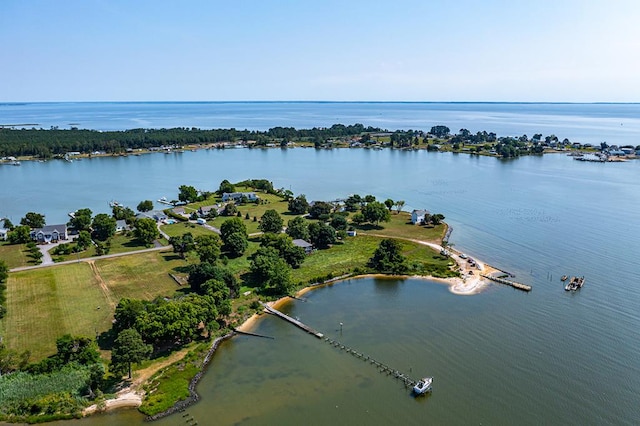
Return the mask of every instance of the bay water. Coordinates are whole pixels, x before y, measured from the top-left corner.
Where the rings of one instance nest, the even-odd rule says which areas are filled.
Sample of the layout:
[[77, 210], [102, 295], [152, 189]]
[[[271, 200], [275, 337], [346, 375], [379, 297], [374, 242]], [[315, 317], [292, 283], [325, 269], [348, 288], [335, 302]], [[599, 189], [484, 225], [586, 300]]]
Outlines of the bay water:
[[[376, 368], [269, 315], [260, 320], [253, 331], [276, 338], [235, 337], [220, 347], [197, 390], [203, 399], [184, 413], [203, 424], [569, 424], [639, 424], [640, 416], [638, 393], [640, 386], [640, 292], [636, 276], [640, 257], [640, 163], [582, 163], [560, 154], [510, 160], [420, 151], [279, 149], [262, 150], [234, 149], [95, 159], [73, 162], [23, 163], [22, 167], [0, 167], [0, 208], [16, 203], [16, 216], [30, 210], [46, 213], [49, 223], [65, 220], [65, 212], [84, 207], [107, 211], [107, 201], [112, 198], [134, 207], [143, 198], [173, 197], [181, 183], [214, 190], [222, 179], [264, 178], [311, 199], [329, 199], [355, 193], [406, 201], [405, 209], [424, 208], [444, 214], [454, 229], [452, 239], [458, 249], [515, 274], [518, 281], [534, 286], [530, 294], [495, 284], [476, 296], [454, 296], [444, 285], [426, 280], [349, 280], [305, 294], [306, 302], [294, 301], [281, 308], [323, 333], [413, 377], [434, 375], [434, 394], [425, 398], [412, 398], [399, 381], [378, 372]], [[93, 425], [142, 423], [142, 416], [131, 409], [79, 421]], [[586, 276], [585, 288], [575, 293], [564, 292], [560, 278], [562, 274]], [[162, 424], [186, 424], [186, 418], [181, 413], [158, 422]]]

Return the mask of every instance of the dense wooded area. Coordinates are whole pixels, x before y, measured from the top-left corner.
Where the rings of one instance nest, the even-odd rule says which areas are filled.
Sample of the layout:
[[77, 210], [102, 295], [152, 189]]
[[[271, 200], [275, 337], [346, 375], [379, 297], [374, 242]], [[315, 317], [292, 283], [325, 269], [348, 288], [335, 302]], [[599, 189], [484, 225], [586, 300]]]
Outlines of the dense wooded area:
[[296, 129], [292, 127], [275, 127], [265, 131], [258, 131], [227, 129], [219, 129], [205, 130], [196, 128], [148, 129], [135, 129], [123, 131], [103, 131], [76, 129], [62, 130], [57, 128], [45, 129], [20, 129], [0, 128], [0, 157], [11, 156], [32, 156], [45, 159], [63, 155], [69, 152], [89, 153], [94, 152], [104, 152], [110, 154], [122, 153], [129, 149], [145, 149], [167, 145], [187, 145], [256, 140], [257, 145], [265, 145], [275, 140], [286, 141], [294, 140], [324, 141], [331, 138], [359, 135], [364, 132], [377, 132], [381, 129], [356, 124], [350, 125], [335, 124], [328, 128]]

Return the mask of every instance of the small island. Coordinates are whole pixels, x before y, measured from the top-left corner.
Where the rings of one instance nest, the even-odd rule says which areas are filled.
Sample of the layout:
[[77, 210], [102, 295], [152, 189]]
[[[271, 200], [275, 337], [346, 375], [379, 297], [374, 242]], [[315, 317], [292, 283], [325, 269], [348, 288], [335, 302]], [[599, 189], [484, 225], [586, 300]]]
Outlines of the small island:
[[342, 279], [371, 275], [422, 277], [446, 283], [455, 294], [475, 294], [488, 284], [481, 275], [494, 276], [502, 272], [455, 250], [449, 242], [450, 231], [443, 214], [424, 210], [403, 211], [404, 200], [377, 200], [375, 196], [352, 194], [337, 200], [308, 200], [305, 195], [274, 187], [267, 179], [252, 179], [233, 184], [224, 179], [215, 191], [201, 191], [189, 185], [179, 186], [177, 200], [142, 200], [134, 210], [112, 200], [112, 215], [71, 207], [67, 224], [47, 225], [43, 214], [28, 211], [18, 225], [1, 220], [0, 247], [0, 304], [2, 339], [0, 346], [0, 391], [6, 398], [0, 409], [0, 419], [13, 422], [37, 422], [76, 417], [124, 406], [136, 406], [151, 419], [166, 415], [196, 400], [194, 386], [219, 343], [240, 331], [248, 331], [263, 311], [263, 303], [277, 305], [291, 296], [298, 297], [317, 286], [330, 285]]

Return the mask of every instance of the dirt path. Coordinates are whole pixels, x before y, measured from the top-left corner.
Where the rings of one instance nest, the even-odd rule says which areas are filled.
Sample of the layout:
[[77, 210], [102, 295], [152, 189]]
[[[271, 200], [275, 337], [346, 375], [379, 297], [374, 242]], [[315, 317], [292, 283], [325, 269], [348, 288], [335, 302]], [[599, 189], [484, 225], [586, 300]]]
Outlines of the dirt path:
[[113, 300], [111, 292], [102, 278], [95, 264], [95, 261], [91, 260], [86, 263], [88, 263], [104, 295], [112, 310], [116, 308], [116, 304]]

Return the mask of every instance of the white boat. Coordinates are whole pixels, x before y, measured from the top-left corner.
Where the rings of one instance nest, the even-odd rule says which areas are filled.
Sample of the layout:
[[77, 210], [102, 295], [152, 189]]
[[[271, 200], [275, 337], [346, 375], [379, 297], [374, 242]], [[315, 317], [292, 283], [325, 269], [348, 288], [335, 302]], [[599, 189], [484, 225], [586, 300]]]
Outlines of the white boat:
[[426, 377], [421, 379], [417, 382], [413, 388], [413, 392], [417, 395], [419, 395], [423, 394], [432, 390], [432, 385], [433, 377]]

